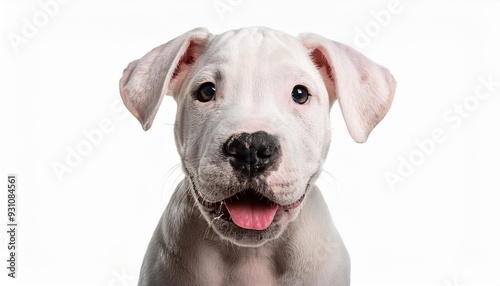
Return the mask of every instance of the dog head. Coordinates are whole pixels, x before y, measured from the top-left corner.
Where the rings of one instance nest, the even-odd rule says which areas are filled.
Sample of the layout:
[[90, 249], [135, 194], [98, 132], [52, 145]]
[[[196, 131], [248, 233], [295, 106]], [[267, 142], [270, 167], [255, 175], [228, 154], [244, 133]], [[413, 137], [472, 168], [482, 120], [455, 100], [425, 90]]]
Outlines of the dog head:
[[334, 102], [338, 100], [350, 134], [356, 142], [364, 142], [371, 131], [386, 114], [391, 104], [396, 84], [388, 70], [371, 61], [350, 47], [313, 34], [304, 34], [296, 37], [266, 28], [254, 27], [213, 35], [204, 29], [194, 29], [154, 49], [140, 59], [129, 64], [120, 82], [120, 92], [126, 106], [141, 123], [145, 130], [149, 129], [163, 97], [168, 94], [174, 97], [178, 105], [175, 127], [176, 143], [184, 171], [190, 182], [190, 194], [195, 198], [202, 214], [214, 230], [223, 238], [243, 246], [257, 246], [279, 236], [290, 222], [297, 217], [320, 172], [330, 144], [330, 122], [329, 111]]

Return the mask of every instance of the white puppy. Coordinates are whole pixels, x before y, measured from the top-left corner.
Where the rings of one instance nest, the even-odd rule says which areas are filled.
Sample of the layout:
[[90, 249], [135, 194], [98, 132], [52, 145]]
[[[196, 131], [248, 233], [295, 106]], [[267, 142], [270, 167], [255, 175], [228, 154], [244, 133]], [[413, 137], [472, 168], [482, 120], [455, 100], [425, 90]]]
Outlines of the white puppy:
[[329, 148], [331, 133], [329, 111], [334, 102], [338, 100], [350, 134], [356, 142], [364, 142], [370, 132], [386, 114], [391, 104], [396, 84], [388, 70], [371, 61], [352, 48], [314, 34], [303, 34], [297, 37], [263, 27], [252, 27], [214, 35], [203, 29], [194, 29], [154, 49], [127, 67], [120, 82], [120, 92], [126, 106], [147, 131], [150, 127], [164, 95], [172, 95], [178, 104], [175, 126], [176, 143], [186, 178], [176, 189], [153, 235], [142, 266], [139, 285], [252, 285], [350, 285], [350, 257], [333, 223], [324, 199], [315, 185]]

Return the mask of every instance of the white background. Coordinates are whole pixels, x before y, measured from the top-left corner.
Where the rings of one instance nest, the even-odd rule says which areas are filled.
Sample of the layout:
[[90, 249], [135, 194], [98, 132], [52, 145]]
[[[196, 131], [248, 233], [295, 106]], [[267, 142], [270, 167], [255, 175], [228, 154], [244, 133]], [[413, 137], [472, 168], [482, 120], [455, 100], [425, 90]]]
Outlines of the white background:
[[[195, 27], [204, 26], [214, 33], [249, 25], [268, 26], [295, 35], [301, 32], [314, 32], [355, 47], [372, 59], [389, 68], [399, 83], [391, 110], [364, 145], [357, 144], [349, 137], [337, 105], [332, 110], [333, 140], [324, 175], [318, 182], [330, 206], [332, 215], [350, 253], [352, 262], [352, 285], [500, 285], [500, 111], [500, 1], [396, 1], [393, 8], [391, 1], [320, 1], [282, 2], [239, 0], [174, 1], [68, 1], [59, 3], [54, 0], [27, 1], [1, 0], [0, 78], [1, 176], [0, 222], [6, 221], [6, 175], [15, 172], [19, 178], [18, 191], [18, 280], [7, 278], [7, 269], [0, 262], [0, 285], [136, 285], [141, 262], [151, 235], [176, 183], [182, 175], [179, 169], [172, 128], [176, 107], [170, 98], [164, 101], [151, 130], [144, 133], [137, 121], [123, 108], [118, 91], [118, 81], [125, 66], [151, 49]], [[7, 260], [7, 235], [4, 230], [0, 234], [0, 260]], [[400, 176], [393, 189], [386, 176]], [[53, 167], [66, 165], [59, 177]], [[481, 78], [494, 83], [488, 91]], [[440, 140], [431, 142], [435, 132], [441, 132]], [[85, 153], [77, 160], [75, 153], [79, 149]], [[489, 96], [478, 100], [476, 91]]]

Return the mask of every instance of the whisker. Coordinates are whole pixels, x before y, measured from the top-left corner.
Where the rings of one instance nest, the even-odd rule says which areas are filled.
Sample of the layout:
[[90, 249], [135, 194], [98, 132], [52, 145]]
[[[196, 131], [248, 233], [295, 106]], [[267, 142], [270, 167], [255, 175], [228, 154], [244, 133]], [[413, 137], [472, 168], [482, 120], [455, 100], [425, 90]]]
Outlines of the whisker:
[[[321, 174], [318, 179], [324, 182], [330, 187], [336, 189], [337, 189], [342, 186], [341, 185], [337, 178], [330, 172], [326, 170], [323, 169]], [[331, 182], [334, 182], [334, 184], [331, 184]], [[327, 178], [329, 179], [331, 180], [327, 180]]]
[[319, 188], [323, 190], [330, 190], [327, 192], [323, 192], [325, 198], [325, 200], [328, 195], [332, 195], [335, 201], [340, 202], [341, 198], [344, 188], [340, 182], [333, 174], [326, 170], [322, 170], [322, 172], [318, 179], [317, 183]]
[[209, 239], [208, 238], [210, 232], [210, 228], [212, 227], [208, 226], [205, 231], [204, 236], [205, 239]]
[[[180, 169], [181, 163], [178, 163], [174, 165], [163, 175], [162, 180], [162, 192], [166, 189], [170, 191], [168, 192], [173, 192], [169, 190], [175, 190], [176, 185], [180, 184], [179, 183], [179, 176], [183, 174], [183, 173]], [[170, 185], [167, 184], [174, 174], [180, 171], [180, 175], [177, 175]]]
[[188, 163], [197, 162], [201, 161], [202, 158], [200, 156], [199, 158], [185, 159], [184, 158], [183, 162]]

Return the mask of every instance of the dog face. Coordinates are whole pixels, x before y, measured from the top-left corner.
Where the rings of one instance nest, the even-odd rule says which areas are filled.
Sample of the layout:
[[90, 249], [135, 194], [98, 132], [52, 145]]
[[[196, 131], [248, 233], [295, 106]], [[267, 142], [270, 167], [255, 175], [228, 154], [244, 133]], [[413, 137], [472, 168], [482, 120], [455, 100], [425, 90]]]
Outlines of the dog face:
[[242, 246], [258, 246], [279, 236], [291, 221], [297, 217], [320, 171], [330, 144], [329, 108], [338, 99], [351, 135], [357, 142], [364, 142], [370, 131], [382, 118], [389, 108], [396, 84], [389, 72], [348, 47], [325, 39], [313, 34], [307, 34], [298, 38], [265, 28], [245, 28], [214, 36], [202, 29], [193, 30], [153, 50], [141, 59], [130, 64], [120, 82], [122, 96], [127, 107], [143, 124], [144, 130], [149, 128], [164, 94], [172, 94], [178, 105], [175, 127], [176, 144], [185, 173], [189, 179], [191, 195], [196, 199], [199, 209], [209, 224], [222, 238]]
[[288, 35], [266, 30], [254, 29], [227, 33], [210, 39], [207, 51], [197, 59], [176, 100], [179, 105], [176, 129], [177, 144], [182, 160], [184, 169], [191, 181], [194, 194], [205, 217], [220, 235], [236, 243], [247, 245], [259, 244], [276, 237], [299, 212], [302, 200], [318, 174], [328, 149], [330, 137], [329, 116], [329, 98], [321, 76], [301, 44]]

